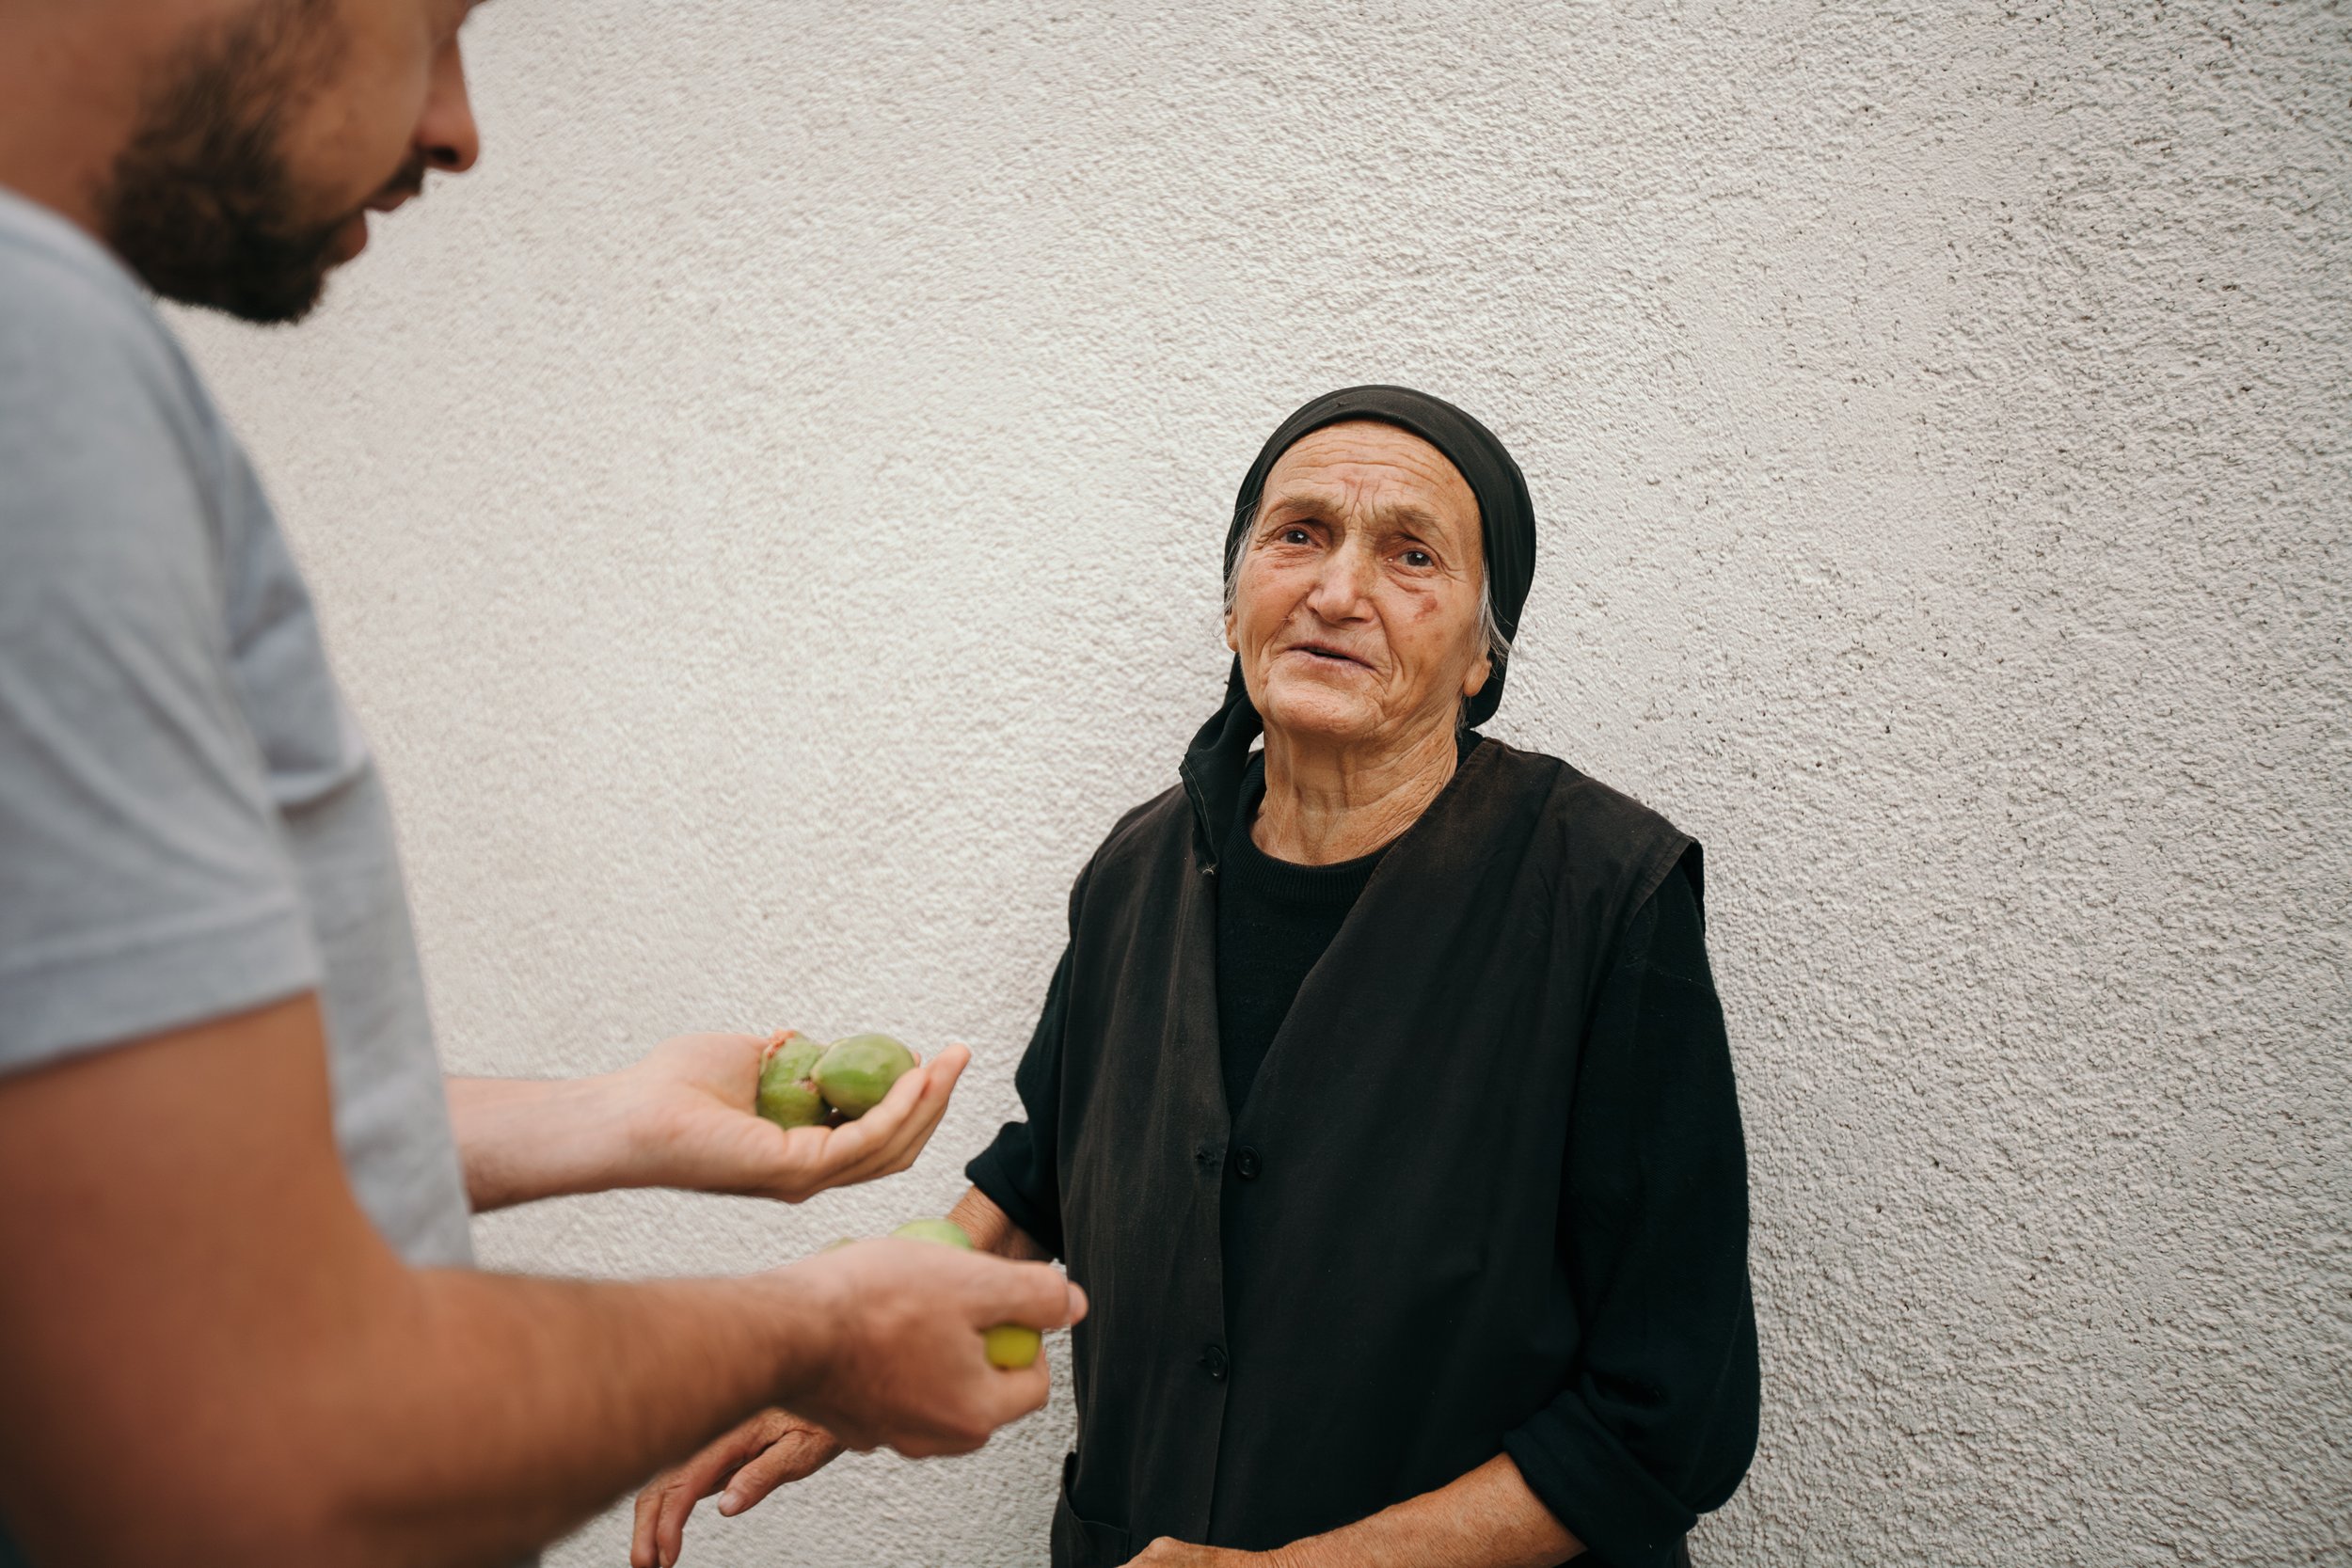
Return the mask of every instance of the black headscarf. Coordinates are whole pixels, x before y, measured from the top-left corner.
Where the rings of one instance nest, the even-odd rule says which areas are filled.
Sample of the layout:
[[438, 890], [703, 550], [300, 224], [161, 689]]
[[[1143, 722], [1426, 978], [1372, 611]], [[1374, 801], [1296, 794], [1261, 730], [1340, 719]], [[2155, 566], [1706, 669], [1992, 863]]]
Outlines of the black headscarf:
[[[1441, 399], [1403, 387], [1369, 384], [1323, 394], [1295, 410], [1266, 441], [1240, 485], [1223, 555], [1229, 581], [1272, 467], [1288, 449], [1314, 430], [1343, 421], [1364, 420], [1393, 425], [1423, 438], [1447, 457], [1469, 483], [1478, 503], [1486, 585], [1497, 621], [1506, 640], [1516, 636], [1534, 569], [1535, 537], [1531, 498], [1522, 472], [1498, 437], [1470, 415]], [[1198, 733], [1181, 771], [1200, 818], [1209, 865], [1239, 793], [1250, 744], [1263, 725], [1248, 697], [1236, 656], [1224, 705]], [[1473, 727], [1492, 716], [1502, 693], [1508, 657], [1497, 655], [1486, 685], [1467, 705], [1463, 721]]]

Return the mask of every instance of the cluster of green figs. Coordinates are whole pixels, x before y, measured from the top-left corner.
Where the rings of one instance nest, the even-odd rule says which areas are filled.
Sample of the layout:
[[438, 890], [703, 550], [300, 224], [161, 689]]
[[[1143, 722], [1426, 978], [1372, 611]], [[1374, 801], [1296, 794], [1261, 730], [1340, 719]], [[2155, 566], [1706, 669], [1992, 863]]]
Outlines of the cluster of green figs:
[[[898, 1078], [917, 1065], [914, 1053], [899, 1040], [876, 1033], [854, 1035], [829, 1044], [786, 1029], [770, 1040], [758, 1083], [756, 1107], [761, 1117], [786, 1129], [836, 1124], [858, 1118], [881, 1103]], [[1012, 1370], [1033, 1366], [1042, 1347], [1040, 1330], [1008, 1323], [984, 1332], [985, 1358], [998, 1368]], [[960, 1225], [942, 1217], [911, 1221], [893, 1231], [893, 1237], [973, 1250], [973, 1242]]]
[[788, 1029], [779, 1032], [768, 1044], [757, 1087], [757, 1114], [785, 1129], [824, 1125], [858, 1118], [881, 1103], [898, 1078], [917, 1065], [914, 1053], [900, 1041], [877, 1032], [854, 1035], [828, 1044]]

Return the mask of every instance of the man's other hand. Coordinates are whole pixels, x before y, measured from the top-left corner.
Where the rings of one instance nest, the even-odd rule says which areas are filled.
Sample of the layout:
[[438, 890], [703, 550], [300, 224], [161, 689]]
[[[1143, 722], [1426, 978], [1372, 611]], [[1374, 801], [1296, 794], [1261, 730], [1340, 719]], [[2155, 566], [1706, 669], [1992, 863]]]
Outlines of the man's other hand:
[[959, 1044], [900, 1077], [883, 1101], [862, 1117], [837, 1128], [782, 1129], [757, 1116], [755, 1102], [767, 1037], [741, 1034], [695, 1034], [670, 1038], [631, 1067], [589, 1079], [548, 1081], [452, 1078], [447, 1086], [471, 1205], [479, 1212], [550, 1196], [632, 1187], [662, 1187], [800, 1202], [820, 1192], [897, 1173], [911, 1167], [938, 1124], [970, 1053]]
[[843, 1449], [829, 1432], [785, 1410], [766, 1410], [712, 1442], [690, 1460], [648, 1482], [636, 1500], [630, 1556], [631, 1568], [671, 1568], [681, 1560], [684, 1526], [701, 1498], [719, 1494], [718, 1513], [731, 1517], [757, 1504], [777, 1487], [804, 1479], [835, 1459]]
[[782, 1129], [756, 1115], [756, 1088], [768, 1040], [761, 1036], [696, 1033], [665, 1040], [640, 1062], [600, 1081], [616, 1099], [628, 1132], [635, 1184], [759, 1196], [798, 1203], [818, 1193], [904, 1171], [914, 1164], [938, 1124], [970, 1053], [959, 1044], [901, 1076], [882, 1103], [863, 1117], [836, 1128]]
[[1084, 1292], [1048, 1264], [1020, 1263], [920, 1242], [886, 1238], [829, 1250], [777, 1273], [822, 1303], [823, 1354], [810, 1362], [784, 1404], [855, 1450], [888, 1447], [913, 1458], [967, 1452], [980, 1448], [996, 1428], [1043, 1406], [1050, 1389], [1045, 1359], [1017, 1370], [995, 1368], [986, 1359], [983, 1334], [993, 1324], [1016, 1323], [1049, 1332], [1080, 1320], [1088, 1309]]

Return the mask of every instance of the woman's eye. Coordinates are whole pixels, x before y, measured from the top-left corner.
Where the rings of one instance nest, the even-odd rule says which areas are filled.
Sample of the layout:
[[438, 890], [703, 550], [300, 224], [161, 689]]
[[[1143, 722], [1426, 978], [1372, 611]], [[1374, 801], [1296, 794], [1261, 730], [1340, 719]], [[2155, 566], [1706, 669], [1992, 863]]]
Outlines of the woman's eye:
[[1278, 537], [1281, 543], [1294, 545], [1306, 545], [1311, 542], [1309, 532], [1304, 528], [1292, 527], [1281, 530]]
[[1416, 549], [1407, 549], [1402, 553], [1402, 560], [1409, 568], [1422, 569], [1434, 565], [1434, 560], [1426, 551]]

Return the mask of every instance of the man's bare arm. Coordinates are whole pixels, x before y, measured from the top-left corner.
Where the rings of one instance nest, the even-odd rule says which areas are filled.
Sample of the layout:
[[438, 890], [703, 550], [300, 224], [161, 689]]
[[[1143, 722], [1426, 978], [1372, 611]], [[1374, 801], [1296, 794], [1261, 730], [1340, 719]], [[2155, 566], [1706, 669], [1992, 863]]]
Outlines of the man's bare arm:
[[551, 1196], [630, 1187], [663, 1186], [800, 1202], [822, 1191], [900, 1172], [911, 1166], [936, 1127], [970, 1053], [957, 1045], [903, 1077], [882, 1104], [845, 1127], [784, 1130], [757, 1117], [754, 1106], [766, 1037], [740, 1034], [699, 1034], [674, 1037], [628, 1069], [589, 1078], [556, 1080], [449, 1078], [445, 1085], [471, 1205], [479, 1212]]
[[[655, 1478], [642, 1490], [636, 1503], [630, 1559], [633, 1568], [668, 1568], [681, 1559], [684, 1528], [695, 1504], [717, 1493], [719, 1513], [731, 1517], [759, 1503], [776, 1488], [806, 1478], [839, 1456], [843, 1445], [820, 1425], [780, 1409], [769, 1409], [720, 1436], [681, 1465]], [[977, 1187], [970, 1188], [947, 1216], [961, 1227], [978, 1249], [1016, 1260], [1046, 1260], [1050, 1255]]]
[[443, 1081], [453, 1132], [457, 1142], [470, 1207], [476, 1214], [546, 1198], [637, 1185], [612, 1173], [628, 1163], [635, 1135], [623, 1106], [594, 1079], [517, 1080], [450, 1076]]
[[385, 1246], [352, 1199], [332, 1143], [325, 1056], [314, 1002], [308, 998], [0, 1080], [0, 1513], [34, 1560], [135, 1563], [243, 1560], [342, 1563], [505, 1561], [552, 1538], [632, 1483], [760, 1404], [786, 1403], [864, 1444], [938, 1453], [977, 1447], [993, 1426], [1043, 1402], [1044, 1374], [997, 1373], [978, 1356], [979, 1330], [1005, 1315], [1057, 1324], [1078, 1302], [1057, 1275], [904, 1243], [862, 1245], [750, 1280], [599, 1285], [408, 1269]]

